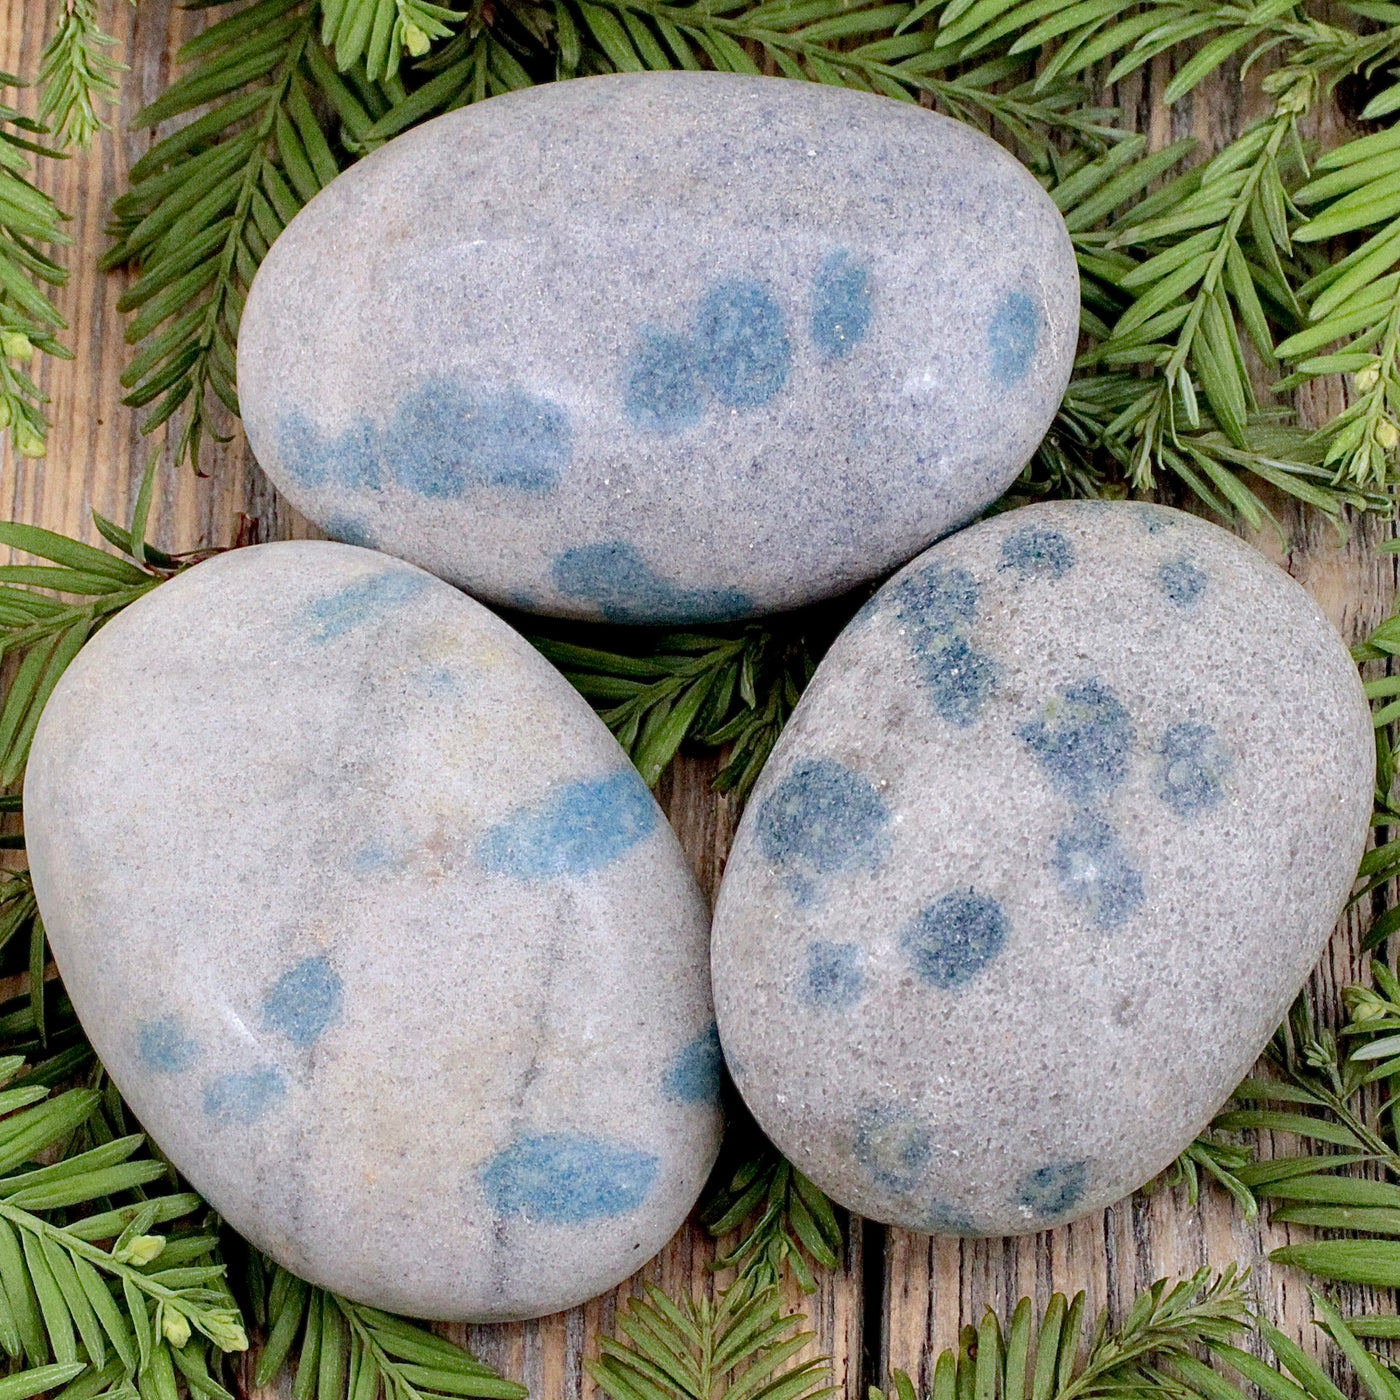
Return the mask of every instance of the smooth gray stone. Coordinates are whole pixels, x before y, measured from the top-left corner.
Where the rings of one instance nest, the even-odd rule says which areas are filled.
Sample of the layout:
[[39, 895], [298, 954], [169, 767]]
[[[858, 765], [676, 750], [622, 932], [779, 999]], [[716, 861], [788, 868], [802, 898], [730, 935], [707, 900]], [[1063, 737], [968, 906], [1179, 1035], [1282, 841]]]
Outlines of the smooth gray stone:
[[299, 1276], [371, 1304], [430, 1318], [501, 1320], [548, 1314], [607, 1290], [645, 1263], [681, 1225], [717, 1155], [719, 1058], [707, 973], [707, 910], [666, 819], [609, 733], [561, 676], [494, 615], [416, 567], [345, 545], [299, 541], [225, 553], [164, 585], [102, 629], [63, 676], [40, 721], [25, 786], [26, 825], [35, 889], [65, 986], [102, 1061], [152, 1137], [229, 1222]]
[[938, 544], [885, 585], [823, 660], [752, 796], [726, 869], [711, 939], [720, 1038], [734, 1078], [757, 1121], [800, 1170], [849, 1209], [911, 1230], [975, 1236], [1035, 1232], [1101, 1209], [1151, 1178], [1185, 1149], [1251, 1067], [1320, 954], [1348, 894], [1367, 835], [1375, 759], [1369, 712], [1354, 663], [1318, 607], [1291, 578], [1233, 535], [1187, 514], [1142, 504], [1056, 503], [1011, 511]]
[[546, 85], [473, 105], [402, 135], [339, 177], [295, 218], [264, 260], [247, 301], [239, 342], [238, 385], [244, 423], [258, 461], [293, 504], [332, 536], [407, 558], [489, 601], [541, 612], [622, 622], [693, 622], [772, 612], [836, 594], [895, 567], [999, 497], [1032, 454], [1062, 399], [1076, 345], [1079, 309], [1076, 261], [1061, 216], [1030, 174], [990, 139], [959, 123], [887, 98], [783, 79], [680, 72], [597, 77]]

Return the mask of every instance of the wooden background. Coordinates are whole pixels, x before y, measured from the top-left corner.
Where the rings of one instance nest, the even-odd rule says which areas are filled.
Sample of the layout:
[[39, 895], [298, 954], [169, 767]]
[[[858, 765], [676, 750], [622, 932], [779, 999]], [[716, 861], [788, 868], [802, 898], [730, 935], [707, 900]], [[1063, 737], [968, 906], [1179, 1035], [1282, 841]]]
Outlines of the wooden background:
[[[936, 1354], [990, 1306], [1003, 1313], [1024, 1293], [1042, 1307], [1052, 1292], [1086, 1290], [1090, 1307], [1123, 1309], [1136, 1291], [1156, 1279], [1237, 1261], [1253, 1269], [1253, 1289], [1263, 1313], [1316, 1351], [1304, 1278], [1298, 1272], [1269, 1265], [1267, 1251], [1308, 1231], [1245, 1221], [1222, 1191], [1208, 1189], [1194, 1210], [1180, 1191], [1138, 1195], [1073, 1226], [1016, 1240], [970, 1241], [935, 1239], [856, 1220], [847, 1222], [844, 1264], [805, 1301], [793, 1290], [793, 1302], [806, 1308], [820, 1350], [833, 1358], [835, 1381], [855, 1400], [899, 1366], [927, 1385]], [[166, 440], [139, 436], [139, 413], [121, 406], [119, 376], [129, 357], [116, 304], [129, 279], [96, 271], [110, 201], [125, 188], [126, 172], [155, 136], [121, 131], [121, 119], [158, 95], [172, 76], [177, 45], [205, 24], [207, 13], [185, 13], [167, 0], [98, 0], [104, 27], [122, 42], [117, 52], [129, 65], [115, 131], [101, 134], [90, 151], [41, 166], [40, 183], [72, 218], [71, 281], [57, 296], [75, 362], [42, 362], [39, 379], [52, 401], [48, 457], [34, 462], [5, 455], [0, 463], [0, 517], [34, 523], [96, 542], [90, 509], [125, 521], [147, 454]], [[712, 1289], [714, 1249], [702, 1230], [690, 1225], [634, 1281], [586, 1306], [533, 1323], [453, 1329], [476, 1353], [543, 1400], [570, 1400], [598, 1393], [582, 1368], [621, 1302], [643, 1278], [674, 1291]], [[236, 433], [230, 444], [208, 451], [205, 478], [164, 465], [155, 517], [157, 541], [168, 550], [314, 534], [268, 485]], [[1325, 521], [1282, 505], [1278, 511], [1289, 532], [1285, 550], [1272, 534], [1254, 541], [1311, 590], [1349, 643], [1390, 612], [1396, 586], [1394, 558], [1368, 548], [1388, 527], [1373, 521], [1359, 524], [1344, 543]], [[1214, 150], [1235, 134], [1254, 109], [1258, 96], [1221, 77], [1168, 110], [1159, 99], [1172, 70], [1161, 59], [1111, 96], [1157, 147], [1188, 132]], [[727, 803], [708, 792], [709, 763], [685, 758], [663, 782], [660, 795], [708, 894], [715, 890], [734, 820]], [[62, 0], [0, 0], [0, 69], [32, 78]], [[1340, 927], [1313, 979], [1322, 1006], [1336, 1008], [1339, 988], [1362, 977], [1357, 927]], [[1336, 409], [1339, 401], [1306, 405], [1313, 414]], [[34, 111], [34, 92], [18, 97], [23, 110]]]

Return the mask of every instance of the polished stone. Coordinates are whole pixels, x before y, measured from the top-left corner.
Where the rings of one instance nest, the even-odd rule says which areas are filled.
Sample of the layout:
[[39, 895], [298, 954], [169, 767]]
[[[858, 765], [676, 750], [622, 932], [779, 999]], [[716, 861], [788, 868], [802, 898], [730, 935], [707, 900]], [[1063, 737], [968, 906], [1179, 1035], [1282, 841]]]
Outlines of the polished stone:
[[713, 966], [720, 1037], [737, 1085], [761, 1126], [804, 1173], [850, 1210], [917, 1231], [994, 1236], [1053, 1227], [1114, 1202], [1167, 1166], [1204, 1126], [1252, 1064], [1315, 962], [1347, 897], [1367, 835], [1375, 758], [1369, 714], [1355, 666], [1317, 605], [1286, 574], [1231, 534], [1182, 512], [1135, 504], [1059, 503], [1008, 511], [935, 546], [887, 583], [823, 660], [752, 796], [726, 869], [713, 928]]
[[677, 1229], [699, 1193], [717, 1150], [719, 1061], [708, 986], [707, 912], [678, 844], [650, 793], [585, 701], [518, 635], [476, 603], [415, 567], [343, 544], [297, 542], [235, 550], [195, 567], [121, 613], [86, 646], [60, 682], [41, 719], [25, 784], [26, 827], [36, 892], [66, 989], [102, 1061], [156, 1143], [232, 1225], [301, 1277], [372, 1304], [425, 1317], [490, 1320], [542, 1315], [599, 1294], [642, 1266]]
[[472, 105], [398, 137], [335, 180], [293, 220], [259, 269], [242, 319], [237, 374], [243, 419], [257, 460], [294, 505], [334, 537], [395, 553], [495, 604], [614, 622], [689, 622], [761, 614], [836, 594], [895, 567], [999, 497], [1032, 454], [1057, 409], [1070, 373], [1080, 315], [1075, 259], [1061, 216], [1030, 174], [990, 139], [962, 124], [892, 99], [784, 79], [678, 72], [606, 76], [550, 84]]

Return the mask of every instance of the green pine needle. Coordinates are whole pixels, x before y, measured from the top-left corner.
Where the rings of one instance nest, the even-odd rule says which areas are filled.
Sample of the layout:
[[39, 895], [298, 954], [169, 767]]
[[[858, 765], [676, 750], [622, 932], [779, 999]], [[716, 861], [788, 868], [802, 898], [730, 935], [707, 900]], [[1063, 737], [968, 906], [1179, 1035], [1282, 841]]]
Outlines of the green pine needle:
[[[0, 433], [7, 432], [17, 454], [36, 458], [44, 454], [47, 423], [42, 406], [48, 401], [30, 374], [35, 352], [70, 360], [73, 354], [55, 337], [66, 325], [47, 289], [65, 285], [69, 273], [44, 249], [72, 243], [60, 226], [65, 219], [53, 200], [29, 181], [30, 156], [53, 157], [60, 153], [34, 139], [46, 133], [41, 122], [22, 116], [17, 108], [0, 100]], [[0, 90], [23, 86], [19, 78], [0, 72]]]
[[612, 651], [539, 637], [533, 643], [595, 707], [649, 785], [654, 787], [685, 741], [713, 748], [729, 747], [727, 761], [713, 783], [717, 791], [732, 792], [739, 803], [746, 799], [783, 726], [815, 669], [814, 646], [831, 628], [814, 613], [809, 629], [795, 626], [779, 630], [753, 624], [732, 637], [684, 632], [661, 635], [648, 646]]
[[87, 147], [95, 133], [108, 125], [97, 115], [97, 107], [115, 103], [119, 93], [118, 78], [126, 68], [107, 53], [118, 42], [102, 31], [98, 23], [95, 0], [65, 0], [54, 32], [42, 56], [39, 77], [42, 93], [38, 115], [60, 147]]
[[447, 1400], [451, 1397], [491, 1397], [495, 1400], [524, 1400], [526, 1388], [502, 1379], [462, 1348], [409, 1321], [351, 1301], [328, 1291], [310, 1286], [262, 1256], [255, 1254], [250, 1262], [256, 1280], [253, 1292], [266, 1297], [267, 1342], [258, 1360], [253, 1383], [260, 1388], [270, 1385], [295, 1353], [294, 1400]]
[[[1123, 1321], [1111, 1326], [1106, 1309], [1090, 1327], [1082, 1291], [1070, 1304], [1062, 1294], [1054, 1294], [1037, 1326], [1029, 1297], [1020, 1299], [1004, 1335], [999, 1317], [988, 1309], [979, 1327], [965, 1326], [957, 1353], [947, 1349], [937, 1359], [928, 1400], [1096, 1400], [1100, 1398], [1152, 1400], [1165, 1392], [1183, 1400], [1244, 1400], [1196, 1356], [1202, 1348], [1228, 1345], [1245, 1330], [1249, 1319], [1244, 1292], [1245, 1276], [1231, 1266], [1215, 1277], [1205, 1268], [1169, 1289], [1162, 1279], [1137, 1296]], [[917, 1392], [905, 1372], [894, 1373], [892, 1396], [872, 1387], [869, 1400], [917, 1400]]]
[[736, 1269], [738, 1284], [762, 1288], [780, 1285], [789, 1269], [804, 1293], [813, 1293], [817, 1287], [811, 1264], [823, 1269], [838, 1268], [843, 1249], [842, 1232], [831, 1203], [824, 1193], [786, 1161], [745, 1115], [730, 1115], [716, 1189], [702, 1207], [700, 1218], [713, 1238], [721, 1238], [737, 1231], [739, 1237], [729, 1250], [717, 1257], [712, 1266], [716, 1270]]
[[838, 1392], [830, 1383], [830, 1363], [824, 1358], [800, 1362], [793, 1359], [812, 1341], [813, 1333], [793, 1331], [807, 1320], [799, 1314], [782, 1315], [779, 1289], [739, 1283], [715, 1300], [684, 1298], [678, 1304], [653, 1285], [648, 1287], [645, 1299], [632, 1298], [618, 1316], [617, 1326], [623, 1340], [607, 1336], [599, 1340], [601, 1359], [584, 1363], [591, 1377], [610, 1400], [824, 1400]]

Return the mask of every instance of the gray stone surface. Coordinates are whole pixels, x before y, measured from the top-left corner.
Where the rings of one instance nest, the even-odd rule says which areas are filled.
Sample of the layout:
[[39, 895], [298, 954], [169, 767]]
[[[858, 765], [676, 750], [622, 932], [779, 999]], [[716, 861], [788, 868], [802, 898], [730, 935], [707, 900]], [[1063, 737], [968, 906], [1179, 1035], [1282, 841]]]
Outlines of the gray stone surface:
[[548, 1313], [605, 1291], [646, 1262], [681, 1224], [717, 1152], [719, 1056], [707, 979], [707, 910], [666, 820], [610, 735], [569, 685], [506, 625], [446, 584], [394, 559], [338, 544], [298, 542], [243, 549], [201, 564], [119, 615], [78, 657], [48, 702], [24, 786], [30, 865], [53, 949], [80, 1019], [117, 1084], [160, 1146], [233, 1225], [299, 1275], [373, 1304], [434, 1318], [505, 1319]]
[[1057, 408], [1069, 375], [1079, 315], [1076, 263], [1061, 217], [1030, 175], [998, 145], [964, 125], [890, 99], [782, 79], [697, 72], [574, 79], [480, 102], [400, 136], [337, 179], [290, 224], [258, 272], [242, 321], [237, 378], [244, 422], [257, 459], [294, 504], [334, 537], [395, 553], [491, 601], [556, 614], [627, 622], [694, 621], [774, 611], [840, 592], [896, 566], [1000, 496], [1033, 451]]
[[721, 1039], [734, 1078], [759, 1122], [802, 1171], [853, 1211], [919, 1231], [975, 1235], [1034, 1232], [1104, 1207], [1162, 1170], [1202, 1127], [1250, 1067], [1318, 956], [1347, 895], [1366, 837], [1373, 777], [1372, 730], [1358, 675], [1335, 631], [1299, 585], [1239, 539], [1192, 516], [1150, 505], [1048, 504], [1005, 513], [932, 548], [882, 589], [825, 658], [752, 797], [727, 866], [713, 927], [714, 986]]

